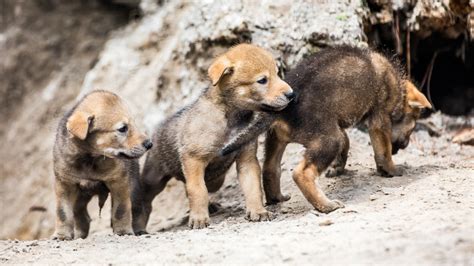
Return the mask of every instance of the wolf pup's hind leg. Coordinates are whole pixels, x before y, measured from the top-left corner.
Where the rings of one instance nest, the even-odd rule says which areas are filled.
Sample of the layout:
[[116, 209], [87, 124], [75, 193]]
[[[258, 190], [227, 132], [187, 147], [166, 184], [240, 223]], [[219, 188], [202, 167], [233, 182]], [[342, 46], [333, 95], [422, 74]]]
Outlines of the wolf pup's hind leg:
[[341, 139], [334, 136], [323, 134], [310, 142], [309, 145], [305, 145], [307, 149], [304, 158], [293, 171], [293, 178], [299, 188], [305, 197], [313, 206], [317, 210], [324, 213], [328, 213], [344, 206], [339, 200], [329, 200], [319, 185], [318, 179], [320, 175], [329, 165], [335, 158], [340, 150]]
[[331, 177], [338, 176], [343, 174], [345, 170], [345, 166], [347, 161], [350, 144], [349, 139], [346, 132], [345, 131], [341, 129], [341, 130], [344, 134], [344, 136], [342, 150], [337, 156], [336, 158], [331, 164], [326, 173], [326, 177]]

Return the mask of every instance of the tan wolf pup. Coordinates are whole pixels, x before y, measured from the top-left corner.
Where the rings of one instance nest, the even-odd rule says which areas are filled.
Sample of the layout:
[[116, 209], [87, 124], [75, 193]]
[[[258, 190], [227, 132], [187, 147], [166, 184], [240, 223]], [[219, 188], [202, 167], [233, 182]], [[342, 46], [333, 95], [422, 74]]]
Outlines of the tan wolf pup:
[[189, 226], [193, 228], [203, 228], [209, 225], [209, 199], [208, 192], [216, 192], [223, 184], [225, 175], [232, 164], [236, 162], [238, 176], [245, 198], [248, 219], [252, 221], [269, 220], [271, 215], [264, 207], [261, 186], [261, 170], [256, 156], [257, 144], [256, 139], [225, 156], [218, 154], [224, 143], [232, 133], [247, 126], [262, 112], [278, 111], [286, 107], [294, 97], [293, 91], [288, 84], [278, 77], [276, 64], [271, 54], [263, 49], [249, 44], [239, 44], [215, 59], [207, 71], [212, 84], [194, 103], [182, 109], [162, 124], [153, 135], [154, 148], [148, 154], [141, 177], [143, 211], [134, 215], [134, 229], [137, 234], [144, 233], [152, 207], [151, 203], [155, 196], [163, 190], [169, 180], [173, 177], [185, 182], [190, 209]]
[[139, 183], [132, 180], [139, 178], [139, 168], [137, 159], [152, 147], [152, 142], [138, 130], [127, 107], [117, 95], [107, 91], [97, 90], [86, 95], [70, 110], [66, 113], [59, 123], [53, 153], [57, 207], [56, 230], [52, 238], [62, 240], [70, 240], [75, 238], [86, 238], [89, 232], [90, 218], [86, 206], [94, 195], [99, 195], [99, 204], [101, 208], [110, 191], [112, 200], [112, 221], [113, 232], [118, 235], [133, 234], [130, 190], [134, 188], [129, 185]]

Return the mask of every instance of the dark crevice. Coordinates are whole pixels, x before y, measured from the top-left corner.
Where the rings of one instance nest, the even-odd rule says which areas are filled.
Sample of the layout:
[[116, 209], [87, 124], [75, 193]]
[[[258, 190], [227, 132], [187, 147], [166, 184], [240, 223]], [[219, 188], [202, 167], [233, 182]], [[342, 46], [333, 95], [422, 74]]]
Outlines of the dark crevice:
[[[472, 43], [466, 43], [465, 37], [461, 36], [456, 39], [447, 39], [442, 37], [441, 34], [434, 34], [429, 37], [418, 42], [416, 46], [414, 61], [412, 61], [412, 78], [422, 84], [425, 78], [423, 91], [426, 95], [429, 84], [431, 98], [435, 108], [447, 114], [454, 115], [463, 115], [472, 114], [474, 110], [474, 70], [473, 66], [474, 60], [473, 52], [474, 47]], [[432, 63], [432, 67], [431, 80], [428, 79]]]
[[[467, 34], [462, 34], [454, 39], [448, 37], [442, 32], [433, 32], [426, 37], [426, 33], [421, 30], [417, 32], [410, 31], [409, 43], [407, 47], [407, 31], [405, 25], [406, 18], [403, 12], [397, 12], [394, 21], [398, 14], [399, 28], [397, 32], [395, 22], [371, 25], [365, 28], [368, 37], [370, 46], [387, 54], [395, 55], [403, 66], [407, 67], [407, 50], [410, 49], [410, 77], [415, 82], [425, 95], [429, 95], [435, 108], [449, 115], [465, 115], [474, 114], [474, 43], [470, 42]], [[432, 67], [431, 79], [429, 73]]]

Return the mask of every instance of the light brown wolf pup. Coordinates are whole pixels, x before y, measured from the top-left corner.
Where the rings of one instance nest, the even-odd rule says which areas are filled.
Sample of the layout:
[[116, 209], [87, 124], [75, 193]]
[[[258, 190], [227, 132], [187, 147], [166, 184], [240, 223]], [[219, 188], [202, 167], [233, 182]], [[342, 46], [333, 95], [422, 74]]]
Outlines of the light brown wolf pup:
[[283, 110], [295, 95], [290, 86], [278, 77], [276, 64], [270, 53], [256, 46], [248, 44], [241, 44], [232, 48], [214, 60], [207, 72], [212, 84], [194, 103], [178, 112], [160, 126], [153, 136], [154, 147], [148, 154], [141, 177], [142, 184], [143, 212], [134, 214], [134, 230], [136, 234], [144, 233], [151, 210], [151, 203], [155, 196], [162, 191], [169, 180], [173, 177], [185, 182], [190, 209], [189, 226], [193, 228], [203, 228], [209, 225], [208, 192], [214, 192], [220, 188], [224, 181], [225, 174], [235, 160], [238, 176], [245, 197], [248, 220], [255, 221], [270, 219], [270, 215], [264, 207], [261, 186], [261, 170], [256, 155], [257, 146], [256, 137], [247, 145], [225, 156], [218, 154], [223, 144], [231, 133], [248, 125], [259, 112]]
[[[334, 48], [329, 48], [313, 55], [303, 61], [286, 75], [286, 81], [295, 89], [296, 99], [282, 111], [263, 117], [267, 120], [259, 125], [272, 125], [267, 134], [263, 170], [263, 182], [267, 203], [270, 204], [288, 200], [288, 196], [282, 194], [280, 188], [281, 160], [287, 144], [293, 142], [302, 144], [306, 149], [303, 159], [293, 171], [293, 179], [306, 198], [317, 210], [327, 213], [344, 206], [340, 201], [328, 199], [318, 183], [318, 177], [328, 169], [327, 175], [333, 176], [342, 174], [346, 163], [349, 147], [349, 139], [344, 129], [359, 123], [366, 123], [374, 152], [374, 157], [378, 173], [383, 176], [398, 176], [402, 174], [399, 168], [395, 167], [391, 156], [407, 146], [412, 132], [423, 108], [432, 108], [426, 98], [410, 81], [406, 79], [396, 65], [380, 54], [371, 50], [343, 46]], [[254, 127], [245, 129], [224, 146], [222, 154], [226, 154], [246, 142], [246, 138], [253, 139], [263, 128]]]
[[113, 232], [119, 235], [132, 234], [132, 220], [130, 190], [130, 183], [137, 184], [130, 179], [138, 179], [139, 169], [137, 159], [153, 146], [151, 141], [138, 130], [128, 109], [117, 95], [106, 91], [97, 90], [90, 93], [82, 98], [59, 122], [53, 153], [54, 160], [55, 186], [57, 205], [56, 229], [52, 239], [67, 240], [78, 238], [86, 238], [89, 232], [90, 218], [87, 211], [87, 205], [94, 195], [98, 195], [102, 206], [110, 190], [112, 198], [112, 222]]

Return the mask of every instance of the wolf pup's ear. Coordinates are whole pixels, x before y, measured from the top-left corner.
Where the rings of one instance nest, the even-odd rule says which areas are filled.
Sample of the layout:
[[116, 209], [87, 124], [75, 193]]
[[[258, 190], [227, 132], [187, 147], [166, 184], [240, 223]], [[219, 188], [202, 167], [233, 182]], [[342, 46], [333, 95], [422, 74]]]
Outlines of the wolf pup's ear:
[[93, 115], [85, 112], [80, 111], [76, 111], [71, 115], [67, 121], [66, 127], [69, 132], [74, 136], [82, 140], [85, 140], [89, 131], [91, 123], [94, 117]]
[[233, 66], [232, 68], [231, 63], [226, 57], [222, 56], [216, 59], [211, 65], [208, 70], [208, 75], [211, 80], [213, 86], [217, 85], [222, 78], [226, 75], [231, 74], [233, 71]]
[[431, 110], [432, 106], [428, 100], [416, 87], [413, 83], [407, 80], [406, 79], [405, 84], [407, 94], [407, 98], [409, 106], [413, 108], [427, 108]]

